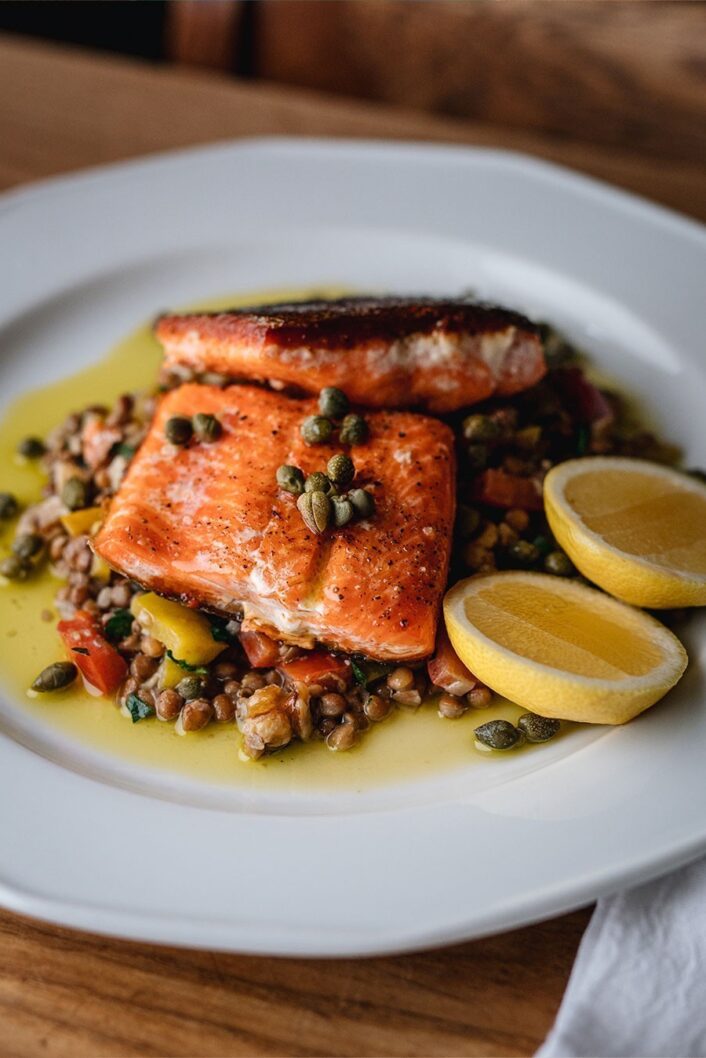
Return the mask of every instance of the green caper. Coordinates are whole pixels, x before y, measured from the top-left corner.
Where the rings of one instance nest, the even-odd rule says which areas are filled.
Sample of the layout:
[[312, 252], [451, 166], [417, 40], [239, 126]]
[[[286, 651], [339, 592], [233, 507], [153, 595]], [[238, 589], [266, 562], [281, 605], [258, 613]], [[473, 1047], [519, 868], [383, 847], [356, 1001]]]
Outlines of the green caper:
[[31, 566], [16, 555], [11, 555], [0, 562], [0, 574], [10, 580], [25, 580], [31, 571]]
[[328, 441], [333, 431], [333, 425], [330, 419], [323, 416], [315, 415], [309, 417], [301, 424], [300, 431], [305, 442], [310, 445], [322, 444]]
[[467, 454], [470, 467], [472, 471], [480, 471], [486, 469], [489, 454], [487, 445], [479, 443], [474, 443], [467, 446]]
[[348, 455], [341, 454], [337, 454], [330, 459], [327, 465], [327, 473], [331, 482], [338, 486], [345, 486], [351, 483], [355, 475], [355, 467], [353, 462]]
[[19, 511], [19, 505], [15, 496], [7, 492], [0, 492], [0, 521], [9, 520], [17, 515]]
[[486, 415], [478, 413], [475, 413], [466, 417], [463, 421], [462, 426], [462, 432], [465, 439], [474, 443], [483, 443], [496, 440], [500, 433], [500, 427], [493, 419]]
[[366, 490], [361, 488], [351, 489], [347, 497], [354, 509], [357, 516], [364, 519], [374, 516], [375, 511], [375, 500], [372, 494]]
[[532, 712], [528, 712], [521, 715], [517, 722], [517, 726], [529, 742], [538, 743], [547, 741], [556, 736], [560, 729], [560, 721], [556, 719], [546, 718]]
[[367, 441], [369, 434], [368, 426], [365, 420], [362, 416], [355, 414], [350, 414], [345, 416], [341, 425], [339, 436], [341, 444], [355, 445], [362, 444]]
[[298, 495], [302, 493], [304, 489], [304, 476], [302, 472], [298, 467], [291, 465], [282, 465], [277, 469], [276, 476], [277, 484], [284, 490], [294, 495]]
[[71, 510], [78, 510], [84, 508], [88, 505], [88, 488], [86, 482], [79, 477], [75, 476], [68, 479], [65, 483], [62, 490], [61, 495], [62, 502]]
[[71, 684], [76, 678], [78, 674], [77, 666], [70, 662], [58, 662], [50, 665], [42, 670], [32, 683], [32, 689], [39, 692], [49, 692], [64, 688]]
[[214, 415], [203, 413], [198, 413], [193, 416], [192, 422], [194, 434], [200, 442], [208, 444], [216, 441], [222, 436], [223, 430], [221, 423]]
[[28, 533], [17, 536], [13, 542], [12, 547], [13, 554], [23, 561], [28, 561], [40, 554], [44, 547], [44, 541], [43, 537], [35, 533]]
[[206, 682], [202, 676], [196, 675], [187, 675], [180, 680], [175, 689], [186, 701], [198, 698], [203, 694], [206, 684]]
[[174, 445], [183, 446], [188, 444], [192, 437], [193, 433], [193, 427], [191, 421], [185, 417], [175, 416], [168, 419], [165, 426], [165, 434], [168, 441]]
[[539, 559], [540, 555], [539, 549], [531, 542], [521, 539], [511, 544], [508, 549], [508, 553], [512, 561], [523, 567], [528, 567], [532, 565]]
[[320, 471], [316, 471], [306, 477], [304, 484], [304, 491], [307, 493], [318, 491], [328, 493], [331, 488], [331, 483], [327, 475]]
[[25, 438], [18, 444], [17, 449], [18, 454], [28, 459], [36, 459], [44, 455], [46, 448], [44, 443], [41, 439], [31, 436]]
[[319, 407], [322, 415], [334, 419], [340, 419], [344, 417], [348, 411], [349, 407], [349, 402], [345, 393], [341, 390], [335, 387], [326, 387], [320, 391], [319, 400]]
[[341, 497], [335, 496], [331, 498], [333, 519], [334, 525], [338, 528], [342, 527], [349, 523], [355, 516], [355, 510], [352, 503], [348, 499]]
[[475, 533], [480, 524], [480, 513], [474, 508], [462, 504], [458, 507], [456, 523], [456, 529], [458, 534], [461, 539], [468, 539]]
[[522, 741], [522, 736], [519, 730], [512, 724], [506, 720], [498, 719], [487, 722], [474, 730], [476, 741], [483, 747], [493, 750], [502, 751], [514, 748]]
[[328, 526], [331, 519], [332, 511], [331, 501], [326, 493], [322, 491], [309, 491], [298, 497], [297, 506], [308, 529], [315, 534], [322, 534]]
[[559, 550], [556, 550], [549, 553], [544, 560], [544, 568], [546, 572], [558, 576], [570, 576], [576, 573], [576, 569], [571, 561], [565, 553]]

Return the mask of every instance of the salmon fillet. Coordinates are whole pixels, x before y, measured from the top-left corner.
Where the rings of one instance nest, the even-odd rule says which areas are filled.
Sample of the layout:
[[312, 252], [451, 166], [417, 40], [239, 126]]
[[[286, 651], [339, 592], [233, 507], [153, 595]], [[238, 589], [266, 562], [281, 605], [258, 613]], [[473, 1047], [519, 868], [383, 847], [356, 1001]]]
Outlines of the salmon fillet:
[[506, 309], [460, 301], [393, 297], [387, 298], [360, 298], [267, 305], [212, 314], [166, 315], [158, 320], [155, 333], [164, 347], [166, 366], [185, 365], [198, 373], [215, 372], [233, 378], [246, 378], [295, 385], [310, 393], [329, 385], [341, 388], [353, 403], [371, 407], [421, 407], [437, 413], [453, 411], [495, 394], [510, 395], [534, 385], [546, 371], [541, 341], [535, 327], [525, 317]]
[[[159, 593], [221, 613], [245, 612], [244, 627], [262, 629], [277, 638], [311, 647], [317, 640], [333, 648], [382, 660], [420, 659], [432, 653], [441, 599], [446, 583], [455, 500], [453, 434], [442, 422], [411, 412], [380, 411], [367, 415], [371, 440], [350, 450], [357, 469], [356, 482], [374, 493], [378, 510], [371, 519], [316, 535], [306, 528], [293, 496], [279, 489], [274, 476], [279, 464], [297, 464], [306, 474], [323, 468], [340, 445], [306, 446], [299, 432], [302, 419], [316, 410], [314, 400], [298, 400], [255, 386], [216, 387], [189, 383], [166, 394], [94, 541], [95, 551], [123, 575]], [[200, 411], [217, 415], [224, 429], [218, 442], [178, 448], [165, 441], [165, 422], [172, 416], [190, 416]]]

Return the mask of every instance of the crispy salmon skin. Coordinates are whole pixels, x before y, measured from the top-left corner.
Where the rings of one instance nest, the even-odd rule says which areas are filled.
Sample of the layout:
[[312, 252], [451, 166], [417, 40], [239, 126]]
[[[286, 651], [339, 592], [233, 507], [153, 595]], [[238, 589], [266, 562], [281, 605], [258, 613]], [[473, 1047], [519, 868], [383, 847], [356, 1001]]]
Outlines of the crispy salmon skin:
[[[446, 583], [455, 501], [453, 434], [442, 422], [411, 412], [382, 411], [369, 413], [370, 441], [350, 450], [357, 470], [355, 482], [373, 492], [378, 510], [372, 518], [315, 536], [304, 524], [294, 496], [279, 489], [275, 477], [279, 464], [297, 464], [306, 474], [323, 468], [340, 445], [306, 446], [299, 431], [302, 420], [316, 410], [314, 400], [297, 400], [259, 387], [243, 385], [224, 388], [188, 383], [163, 396], [149, 432], [116, 495], [94, 543], [95, 551], [120, 573], [146, 587], [190, 604], [226, 614], [244, 610], [246, 628], [258, 628], [287, 641], [312, 646], [314, 641], [381, 660], [422, 659], [433, 651], [440, 601]], [[165, 424], [171, 416], [191, 416], [200, 411], [218, 416], [224, 430], [217, 442], [176, 447], [165, 439]]]
[[494, 394], [511, 395], [534, 385], [546, 371], [541, 341], [535, 327], [521, 315], [506, 309], [469, 302], [426, 298], [358, 298], [266, 305], [211, 314], [165, 315], [156, 323], [156, 335], [164, 347], [166, 366], [183, 365], [199, 373], [214, 372], [230, 377], [289, 384], [313, 393], [329, 385], [343, 389], [352, 402], [369, 407], [419, 407], [440, 414], [473, 404]]

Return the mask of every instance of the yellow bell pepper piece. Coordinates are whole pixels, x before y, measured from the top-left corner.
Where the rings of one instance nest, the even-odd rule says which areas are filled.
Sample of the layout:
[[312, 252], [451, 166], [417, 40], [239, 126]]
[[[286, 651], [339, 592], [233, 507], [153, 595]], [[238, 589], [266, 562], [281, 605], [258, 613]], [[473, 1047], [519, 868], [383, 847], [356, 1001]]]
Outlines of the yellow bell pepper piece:
[[158, 681], [159, 689], [172, 688], [176, 686], [184, 676], [189, 673], [180, 666], [168, 656], [164, 655], [160, 667]]
[[68, 533], [73, 537], [90, 532], [94, 525], [102, 520], [102, 510], [100, 506], [96, 506], [73, 511], [60, 517], [60, 521]]
[[91, 576], [107, 584], [110, 578], [112, 571], [111, 567], [101, 557], [94, 553], [92, 560], [91, 571]]
[[175, 658], [195, 666], [207, 664], [223, 651], [225, 644], [214, 640], [209, 621], [200, 613], [153, 593], [148, 593], [133, 597], [131, 608], [133, 615], [150, 635], [165, 645]]

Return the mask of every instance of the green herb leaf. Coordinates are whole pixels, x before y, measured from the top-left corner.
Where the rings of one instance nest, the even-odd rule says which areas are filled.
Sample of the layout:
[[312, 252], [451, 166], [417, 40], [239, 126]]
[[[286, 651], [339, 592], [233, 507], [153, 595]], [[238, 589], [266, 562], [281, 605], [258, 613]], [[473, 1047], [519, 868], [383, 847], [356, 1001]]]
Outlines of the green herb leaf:
[[131, 632], [133, 620], [133, 616], [129, 609], [117, 609], [111, 616], [104, 627], [104, 633], [107, 639], [112, 642], [117, 642], [129, 636]]
[[191, 673], [206, 675], [208, 671], [206, 667], [192, 665], [179, 658], [175, 657], [169, 649], [167, 649], [166, 654], [171, 660], [181, 668]]
[[153, 707], [133, 693], [128, 695], [125, 704], [131, 715], [133, 724], [141, 720], [150, 716], [154, 715], [155, 711]]
[[364, 687], [368, 686], [389, 673], [395, 667], [391, 664], [380, 663], [373, 661], [362, 661], [351, 658], [351, 666], [355, 681], [360, 685]]
[[577, 435], [576, 450], [578, 455], [581, 456], [585, 455], [588, 450], [590, 438], [590, 430], [588, 426], [580, 426]]
[[210, 617], [211, 632], [212, 636], [215, 641], [230, 644], [234, 644], [237, 638], [228, 631], [227, 626], [228, 622], [224, 619], [214, 617]]
[[110, 455], [114, 457], [119, 455], [130, 461], [136, 453], [136, 447], [122, 442], [118, 442], [111, 448]]

